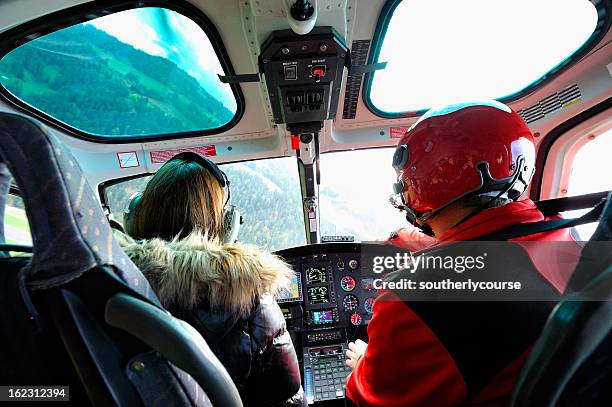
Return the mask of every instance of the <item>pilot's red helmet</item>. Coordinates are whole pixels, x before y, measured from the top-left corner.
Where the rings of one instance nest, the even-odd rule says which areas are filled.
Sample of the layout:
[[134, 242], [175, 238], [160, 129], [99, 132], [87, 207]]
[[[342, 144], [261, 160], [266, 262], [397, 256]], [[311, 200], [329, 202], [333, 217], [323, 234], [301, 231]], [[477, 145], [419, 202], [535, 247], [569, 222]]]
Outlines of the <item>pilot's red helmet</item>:
[[461, 198], [473, 195], [508, 198], [516, 201], [527, 188], [534, 172], [535, 158], [535, 146], [533, 136], [527, 125], [518, 114], [505, 105], [495, 101], [488, 101], [450, 105], [443, 108], [429, 110], [416, 122], [400, 140], [393, 158], [393, 166], [398, 174], [398, 180], [394, 187], [395, 193], [401, 195], [402, 209], [406, 209], [409, 221], [425, 220]]

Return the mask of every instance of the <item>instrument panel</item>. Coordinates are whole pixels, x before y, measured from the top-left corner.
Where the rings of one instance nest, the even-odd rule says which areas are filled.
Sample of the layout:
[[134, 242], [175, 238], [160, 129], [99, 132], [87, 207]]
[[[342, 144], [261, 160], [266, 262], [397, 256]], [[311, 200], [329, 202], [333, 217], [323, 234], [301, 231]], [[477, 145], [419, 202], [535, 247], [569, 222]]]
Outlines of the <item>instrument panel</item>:
[[350, 369], [344, 365], [345, 353], [349, 342], [358, 338], [367, 341], [367, 334], [364, 328], [371, 319], [376, 293], [373, 282], [375, 277], [370, 267], [364, 267], [362, 251], [366, 245], [362, 243], [342, 243], [336, 242], [297, 247], [280, 251], [276, 253], [291, 265], [296, 274], [289, 289], [277, 298], [287, 322], [287, 326], [299, 356], [304, 382], [304, 391], [308, 404], [314, 404], [345, 398], [344, 387]]
[[360, 245], [353, 243], [337, 243], [333, 244], [311, 245], [282, 251], [277, 253], [289, 263], [296, 273], [290, 289], [276, 299], [283, 307], [300, 306], [302, 311], [290, 314], [301, 315], [298, 321], [294, 319], [290, 327], [297, 331], [322, 328], [359, 326], [367, 324], [371, 318], [376, 291], [373, 286], [373, 276], [371, 271], [361, 268]]

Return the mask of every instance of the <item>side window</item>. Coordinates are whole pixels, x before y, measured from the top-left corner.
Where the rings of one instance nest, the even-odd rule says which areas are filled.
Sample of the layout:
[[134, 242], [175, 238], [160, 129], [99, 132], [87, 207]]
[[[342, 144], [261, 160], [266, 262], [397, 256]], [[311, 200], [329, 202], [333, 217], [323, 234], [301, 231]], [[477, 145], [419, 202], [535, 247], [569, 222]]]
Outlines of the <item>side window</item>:
[[[612, 160], [610, 160], [610, 153], [612, 150], [612, 129], [595, 137], [591, 136], [587, 142], [577, 151], [573, 161], [567, 188], [567, 192], [566, 196], [574, 196], [597, 192], [612, 190]], [[596, 229], [597, 224], [593, 223], [576, 227], [574, 231], [578, 240], [585, 241], [589, 239]], [[587, 210], [574, 211], [567, 212], [565, 216], [574, 217], [584, 214]]]
[[32, 239], [29, 225], [25, 210], [25, 207], [22, 198], [14, 194], [8, 194], [6, 204], [4, 210], [4, 231], [5, 243], [25, 245], [32, 245]]

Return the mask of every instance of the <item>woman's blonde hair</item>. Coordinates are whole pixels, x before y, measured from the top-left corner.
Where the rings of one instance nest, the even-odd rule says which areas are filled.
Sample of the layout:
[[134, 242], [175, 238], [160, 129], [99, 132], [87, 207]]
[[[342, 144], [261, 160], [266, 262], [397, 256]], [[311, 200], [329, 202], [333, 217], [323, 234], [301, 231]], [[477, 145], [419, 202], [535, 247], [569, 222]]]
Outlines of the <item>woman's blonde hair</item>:
[[160, 238], [168, 241], [178, 238], [183, 238], [196, 231], [206, 235], [210, 239], [221, 239], [223, 232], [224, 188], [211, 172], [196, 161], [175, 157], [166, 163], [159, 169], [148, 183], [136, 207], [130, 233], [135, 239], [143, 239]]

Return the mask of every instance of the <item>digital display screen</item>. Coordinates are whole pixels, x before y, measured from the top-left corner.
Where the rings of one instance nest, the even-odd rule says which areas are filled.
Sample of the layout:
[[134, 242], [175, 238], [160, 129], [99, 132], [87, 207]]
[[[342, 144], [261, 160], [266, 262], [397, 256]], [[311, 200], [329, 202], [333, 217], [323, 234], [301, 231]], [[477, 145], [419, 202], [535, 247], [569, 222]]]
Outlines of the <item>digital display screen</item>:
[[283, 290], [278, 294], [276, 299], [278, 303], [293, 302], [301, 302], [303, 299], [301, 277], [301, 273], [297, 273], [291, 280], [290, 284], [287, 289]]
[[309, 287], [307, 290], [309, 304], [315, 304], [330, 303], [330, 294], [328, 286], [322, 286], [320, 287]]
[[306, 283], [308, 284], [327, 283], [327, 266], [308, 266], [304, 270], [306, 277]]
[[333, 319], [333, 314], [332, 310], [325, 310], [323, 311], [315, 311], [312, 313], [313, 319], [313, 323], [316, 324], [325, 324], [334, 322]]

